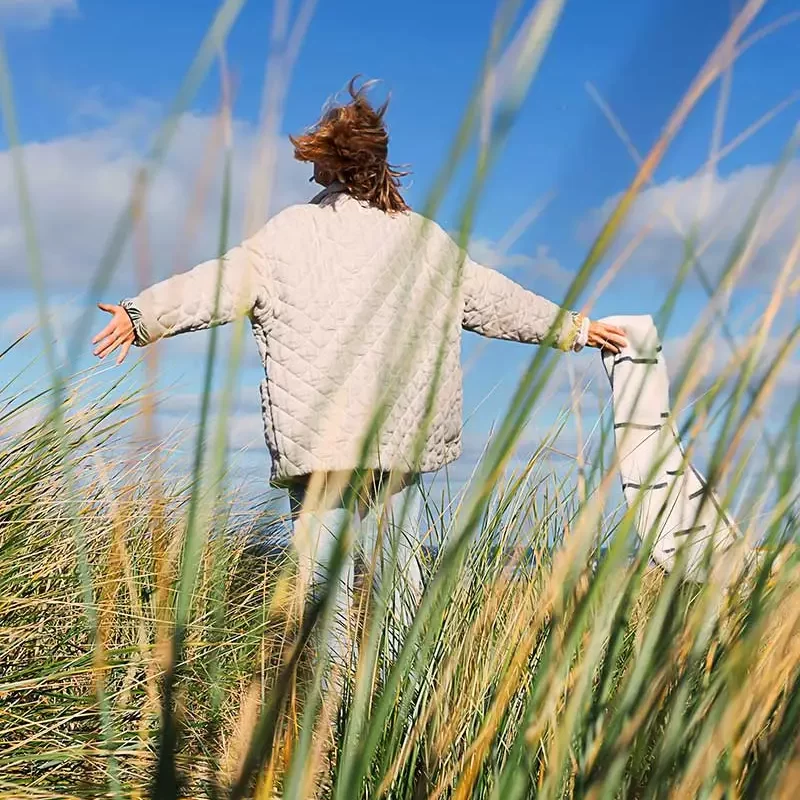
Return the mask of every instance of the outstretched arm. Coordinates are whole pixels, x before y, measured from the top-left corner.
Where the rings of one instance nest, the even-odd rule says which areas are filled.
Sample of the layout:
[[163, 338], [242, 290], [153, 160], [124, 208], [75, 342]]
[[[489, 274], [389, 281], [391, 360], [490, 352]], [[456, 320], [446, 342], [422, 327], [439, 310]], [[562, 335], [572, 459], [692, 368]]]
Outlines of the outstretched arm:
[[617, 352], [625, 345], [624, 333], [619, 329], [593, 322], [577, 312], [563, 311], [558, 305], [526, 289], [495, 270], [480, 265], [466, 257], [463, 276], [464, 308], [462, 324], [464, 328], [488, 337], [537, 344], [544, 342], [551, 333], [551, 345], [564, 351], [579, 350], [585, 345], [604, 348]]
[[112, 314], [112, 321], [92, 340], [96, 347], [93, 353], [101, 358], [122, 347], [116, 363], [122, 363], [132, 343], [142, 347], [161, 338], [226, 323], [252, 312], [256, 306], [268, 304], [268, 295], [265, 258], [256, 236], [229, 251], [220, 259], [214, 259], [200, 264], [190, 271], [173, 276], [144, 290], [136, 297], [124, 300], [118, 305], [99, 304], [100, 309]]

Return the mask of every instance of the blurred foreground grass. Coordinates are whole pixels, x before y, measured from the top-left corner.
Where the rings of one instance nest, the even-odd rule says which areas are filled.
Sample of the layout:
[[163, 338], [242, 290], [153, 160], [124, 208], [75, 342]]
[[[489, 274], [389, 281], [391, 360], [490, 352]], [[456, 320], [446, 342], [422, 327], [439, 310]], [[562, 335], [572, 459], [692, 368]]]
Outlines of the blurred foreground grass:
[[[314, 735], [308, 749], [298, 749], [313, 674], [308, 653], [299, 660], [274, 728], [274, 747], [260, 772], [254, 796], [421, 797], [722, 797], [791, 797], [800, 779], [800, 565], [791, 555], [776, 573], [748, 575], [732, 588], [690, 585], [665, 577], [625, 543], [624, 556], [615, 560], [602, 516], [586, 535], [573, 529], [582, 504], [556, 480], [539, 452], [522, 473], [495, 486], [477, 529], [458, 559], [447, 560], [447, 548], [432, 549], [426, 572], [430, 588], [445, 569], [450, 589], [429, 615], [410, 662], [402, 666], [390, 706], [379, 705], [389, 662], [382, 619], [376, 659], [362, 656], [362, 683], [347, 683], [340, 715], [324, 702], [312, 721]], [[103, 442], [129, 413], [129, 397], [70, 409], [65, 419], [72, 473], [80, 476], [78, 506], [70, 502], [61, 452], [47, 421], [6, 438], [0, 461], [0, 742], [0, 797], [106, 797], [112, 753], [120, 796], [149, 796], [156, 768], [164, 669], [168, 661], [176, 571], [185, 523], [186, 490], [165, 491], [143, 465], [105, 464]], [[299, 628], [290, 590], [279, 596], [275, 585], [291, 586], [293, 573], [285, 553], [254, 534], [280, 520], [255, 518], [247, 527], [234, 527], [222, 502], [211, 526], [192, 600], [176, 708], [181, 725], [175, 764], [183, 782], [175, 797], [225, 797], [240, 768], [260, 710], [272, 690]], [[93, 641], [87, 626], [76, 548], [67, 517], [74, 512], [80, 517], [89, 556], [98, 637]], [[445, 523], [430, 501], [431, 541], [443, 543], [463, 511], [456, 508]], [[358, 738], [345, 733], [358, 704], [367, 711]], [[25, 405], [13, 399], [3, 407], [6, 425]], [[796, 519], [785, 517], [781, 539], [797, 535]], [[109, 718], [101, 722], [97, 686], [103, 686]], [[376, 634], [365, 624], [362, 637]]]

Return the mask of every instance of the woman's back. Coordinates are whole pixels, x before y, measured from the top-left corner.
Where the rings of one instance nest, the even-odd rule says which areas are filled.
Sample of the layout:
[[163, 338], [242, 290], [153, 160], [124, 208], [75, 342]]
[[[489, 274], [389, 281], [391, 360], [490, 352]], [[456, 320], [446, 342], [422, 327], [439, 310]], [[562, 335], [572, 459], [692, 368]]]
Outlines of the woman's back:
[[[272, 477], [279, 479], [324, 469], [348, 469], [359, 462], [360, 447], [377, 414], [383, 417], [364, 466], [386, 469], [411, 468], [418, 450], [422, 455], [421, 469], [434, 468], [458, 456], [461, 419], [460, 333], [463, 307], [460, 295], [461, 254], [457, 246], [438, 226], [409, 211], [393, 215], [366, 206], [333, 187], [313, 204], [292, 207], [274, 218], [261, 234], [271, 301], [253, 316], [254, 330], [266, 368], [262, 396], [272, 458], [279, 466]], [[430, 404], [430, 423], [421, 443], [416, 440]]]

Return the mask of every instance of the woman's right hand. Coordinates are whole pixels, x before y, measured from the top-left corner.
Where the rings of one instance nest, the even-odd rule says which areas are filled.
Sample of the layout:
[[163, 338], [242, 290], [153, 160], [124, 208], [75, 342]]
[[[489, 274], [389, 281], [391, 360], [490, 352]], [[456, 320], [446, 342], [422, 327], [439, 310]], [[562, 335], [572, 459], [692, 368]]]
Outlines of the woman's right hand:
[[92, 344], [96, 345], [93, 354], [101, 359], [120, 347], [122, 347], [116, 361], [118, 365], [124, 361], [134, 341], [135, 335], [132, 321], [128, 313], [122, 306], [99, 303], [97, 307], [113, 316], [107, 326], [92, 339]]
[[589, 328], [587, 346], [593, 347], [608, 351], [617, 354], [627, 345], [627, 340], [625, 332], [619, 327], [595, 321], [590, 321]]

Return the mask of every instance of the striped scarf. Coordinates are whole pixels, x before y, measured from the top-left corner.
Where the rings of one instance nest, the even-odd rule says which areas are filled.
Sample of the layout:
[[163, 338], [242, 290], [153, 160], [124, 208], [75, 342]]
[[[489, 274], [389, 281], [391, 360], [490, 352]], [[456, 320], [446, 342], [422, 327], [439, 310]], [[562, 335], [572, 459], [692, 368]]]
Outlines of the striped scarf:
[[735, 524], [722, 508], [716, 495], [699, 472], [689, 462], [682, 446], [677, 428], [670, 412], [668, 375], [657, 330], [650, 316], [614, 316], [601, 321], [622, 328], [628, 339], [628, 346], [618, 355], [603, 350], [602, 361], [612, 387], [615, 439], [623, 492], [629, 508], [635, 509], [635, 525], [642, 541], [652, 541], [652, 559], [667, 571], [672, 571], [681, 548], [686, 548], [686, 576], [692, 580], [703, 580], [706, 576], [704, 565], [712, 543], [714, 553], [727, 551], [740, 536]]

